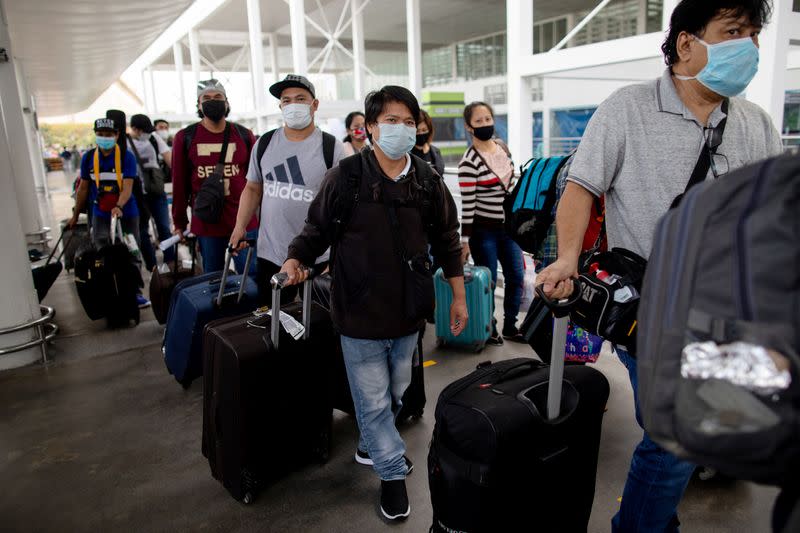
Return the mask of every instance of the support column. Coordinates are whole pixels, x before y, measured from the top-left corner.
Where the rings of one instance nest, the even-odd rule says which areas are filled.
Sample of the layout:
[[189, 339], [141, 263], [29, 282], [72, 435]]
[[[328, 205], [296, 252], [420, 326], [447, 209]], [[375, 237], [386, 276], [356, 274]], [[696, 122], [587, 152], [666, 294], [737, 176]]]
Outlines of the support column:
[[421, 40], [420, 15], [420, 7], [419, 0], [406, 0], [407, 51], [408, 57], [409, 84], [408, 89], [412, 91], [418, 99], [422, 97], [422, 63]]
[[353, 66], [354, 88], [354, 99], [360, 101], [364, 97], [365, 79], [365, 73], [364, 69], [365, 55], [364, 33], [363, 26], [363, 17], [362, 12], [356, 12], [356, 0], [350, 0], [350, 7], [352, 15], [352, 34]]
[[307, 66], [308, 62], [307, 55], [307, 45], [305, 21], [304, 0], [289, 0], [290, 10], [290, 20], [292, 44], [293, 68], [295, 74], [307, 76]]
[[[31, 162], [30, 150], [23, 108], [23, 100], [17, 75], [15, 50], [11, 45], [6, 21], [0, 19], [0, 48], [4, 48], [10, 60], [6, 62], [0, 61], [0, 92], [4, 108], [5, 124], [7, 130], [15, 133], [6, 141], [10, 150], [10, 163], [12, 171], [0, 179], [13, 178], [16, 184], [17, 196], [13, 198], [18, 207], [23, 234], [31, 236], [31, 240], [42, 240], [39, 233], [43, 226], [36, 193], [35, 177]], [[27, 257], [27, 250], [23, 256]]]
[[157, 97], [155, 87], [154, 77], [152, 67], [148, 67], [147, 70], [149, 84], [152, 98], [151, 103], [152, 109], [152, 113], [154, 114], [158, 113]]
[[274, 83], [280, 80], [280, 75], [279, 54], [277, 33], [272, 32], [267, 36], [269, 37], [270, 57], [270, 63], [273, 83]]
[[[41, 315], [28, 261], [25, 233], [23, 229], [22, 195], [18, 188], [17, 170], [13, 163], [13, 150], [9, 144], [8, 130], [19, 132], [6, 113], [19, 108], [19, 99], [7, 91], [7, 80], [16, 81], [12, 62], [0, 62], [0, 165], [0, 225], [3, 229], [0, 233], [0, 268], [0, 289], [4, 295], [0, 302], [0, 329], [12, 327], [38, 319]], [[19, 367], [35, 362], [41, 355], [39, 348], [30, 348], [19, 352], [0, 356], [0, 370]], [[33, 340], [36, 332], [33, 328], [0, 337], [0, 347], [13, 346]], [[8, 46], [5, 22], [0, 21], [0, 46], [4, 48]], [[11, 137], [21, 137], [17, 134]]]
[[638, 0], [637, 5], [637, 34], [641, 35], [646, 33], [647, 21], [647, 10], [648, 0]]
[[194, 79], [194, 85], [193, 89], [196, 89], [197, 84], [200, 80], [200, 57], [198, 37], [196, 29], [193, 29], [188, 32], [188, 38], [190, 57], [191, 66]]
[[183, 114], [188, 112], [187, 108], [186, 95], [184, 85], [184, 69], [182, 47], [180, 41], [176, 41], [173, 45], [173, 53], [176, 72], [178, 79], [178, 86], [180, 97], [180, 109]]
[[757, 74], [744, 93], [747, 99], [763, 108], [771, 116], [774, 126], [782, 132], [783, 124], [787, 61], [790, 37], [790, 22], [792, 18], [792, 0], [773, 0], [773, 12], [771, 22], [762, 31], [759, 36], [760, 60]]
[[264, 75], [263, 41], [262, 34], [260, 0], [247, 0], [247, 10], [250, 52], [250, 67], [253, 86], [254, 105], [256, 110], [257, 132], [263, 134], [266, 130], [266, 123], [264, 115], [266, 106], [265, 98], [266, 90]]
[[670, 20], [672, 13], [679, 2], [679, 0], [663, 0], [662, 7], [662, 28], [665, 32], [669, 30], [670, 24]]
[[532, 156], [533, 146], [533, 123], [531, 99], [531, 87], [530, 80], [521, 76], [521, 60], [533, 54], [533, 0], [506, 0], [507, 31], [507, 51], [508, 107], [508, 117], [509, 147], [516, 161], [525, 162]]
[[146, 111], [149, 115], [153, 114], [153, 109], [151, 96], [149, 92], [149, 86], [147, 78], [147, 70], [143, 68], [141, 72], [142, 92], [144, 102], [144, 106]]

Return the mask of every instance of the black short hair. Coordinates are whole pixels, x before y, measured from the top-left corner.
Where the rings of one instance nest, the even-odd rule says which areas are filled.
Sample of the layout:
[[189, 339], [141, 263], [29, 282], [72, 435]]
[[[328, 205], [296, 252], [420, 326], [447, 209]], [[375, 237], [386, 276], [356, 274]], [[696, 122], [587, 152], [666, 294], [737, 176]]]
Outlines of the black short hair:
[[169, 126], [169, 122], [163, 119], [157, 119], [153, 121], [153, 125], [156, 126], [161, 123], [163, 123]]
[[495, 114], [493, 109], [491, 105], [485, 102], [479, 101], [474, 101], [464, 107], [463, 117], [466, 125], [472, 127], [471, 122], [471, 118], [473, 113], [476, 108], [482, 106], [487, 108], [494, 119]]
[[404, 87], [387, 85], [383, 87], [379, 90], [370, 92], [365, 99], [365, 123], [370, 124], [377, 123], [378, 118], [383, 111], [386, 104], [390, 102], [397, 102], [407, 106], [416, 123], [419, 116], [420, 108], [417, 100], [413, 93]]
[[666, 64], [671, 67], [678, 62], [677, 39], [681, 32], [692, 34], [701, 33], [712, 20], [723, 12], [730, 12], [730, 16], [737, 17], [746, 16], [752, 24], [762, 26], [768, 24], [772, 11], [771, 0], [682, 0], [671, 14], [669, 31], [661, 47]]

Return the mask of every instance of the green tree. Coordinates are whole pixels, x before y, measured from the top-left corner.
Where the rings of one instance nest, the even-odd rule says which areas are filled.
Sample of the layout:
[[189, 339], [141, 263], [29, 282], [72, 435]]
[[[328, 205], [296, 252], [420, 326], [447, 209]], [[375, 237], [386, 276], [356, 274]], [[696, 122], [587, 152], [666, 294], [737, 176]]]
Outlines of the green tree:
[[41, 124], [40, 128], [44, 141], [46, 147], [58, 145], [62, 147], [71, 147], [76, 145], [80, 148], [85, 148], [94, 145], [93, 124]]

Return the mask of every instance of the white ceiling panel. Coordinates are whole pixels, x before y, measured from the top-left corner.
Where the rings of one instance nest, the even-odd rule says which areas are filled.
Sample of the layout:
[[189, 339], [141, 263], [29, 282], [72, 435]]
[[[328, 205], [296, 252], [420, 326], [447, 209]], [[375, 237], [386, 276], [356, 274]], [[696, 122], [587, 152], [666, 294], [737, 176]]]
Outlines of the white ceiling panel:
[[9, 27], [13, 56], [22, 61], [25, 76], [30, 90], [35, 95], [39, 114], [45, 116], [75, 113], [89, 107], [100, 94], [119, 78], [123, 72], [194, 0], [137, 0], [133, 2], [124, 0], [3, 0]]

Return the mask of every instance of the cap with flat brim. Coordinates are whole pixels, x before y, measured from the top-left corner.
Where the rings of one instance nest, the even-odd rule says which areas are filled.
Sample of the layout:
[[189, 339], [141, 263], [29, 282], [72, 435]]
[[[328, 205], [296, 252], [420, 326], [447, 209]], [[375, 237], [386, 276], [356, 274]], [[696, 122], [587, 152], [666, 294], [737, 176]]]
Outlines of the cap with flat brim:
[[115, 133], [117, 131], [113, 120], [108, 118], [101, 118], [94, 121], [94, 132], [101, 131], [109, 131]]
[[274, 97], [280, 99], [283, 91], [288, 88], [300, 88], [309, 91], [313, 98], [316, 98], [314, 85], [306, 78], [302, 76], [290, 74], [284, 79], [270, 86], [269, 91]]

